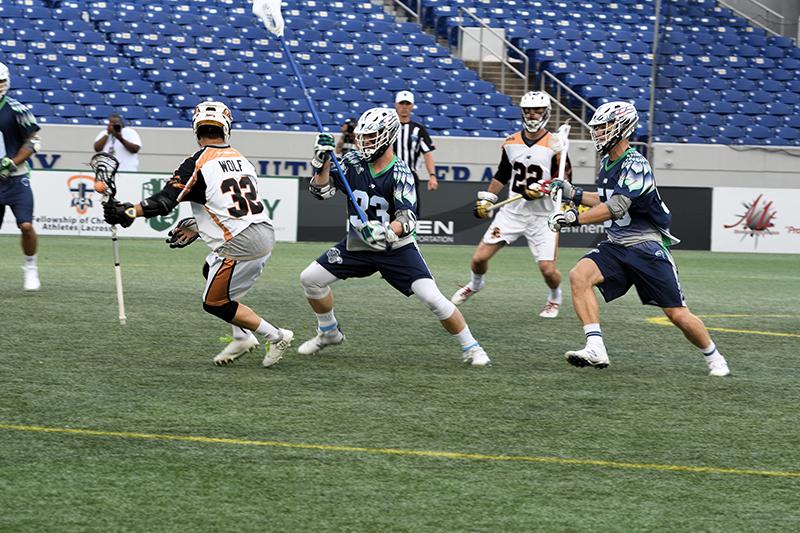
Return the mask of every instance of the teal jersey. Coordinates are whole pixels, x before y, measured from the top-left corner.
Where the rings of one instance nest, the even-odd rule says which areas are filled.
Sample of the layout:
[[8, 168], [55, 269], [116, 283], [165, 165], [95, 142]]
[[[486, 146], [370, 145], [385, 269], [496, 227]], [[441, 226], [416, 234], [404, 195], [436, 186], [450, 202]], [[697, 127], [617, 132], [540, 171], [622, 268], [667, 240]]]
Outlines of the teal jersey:
[[[18, 101], [5, 95], [0, 101], [0, 157], [13, 157], [32, 136], [40, 129], [34, 116], [28, 108]], [[20, 165], [16, 175], [22, 175], [28, 173], [27, 161], [25, 165]]]

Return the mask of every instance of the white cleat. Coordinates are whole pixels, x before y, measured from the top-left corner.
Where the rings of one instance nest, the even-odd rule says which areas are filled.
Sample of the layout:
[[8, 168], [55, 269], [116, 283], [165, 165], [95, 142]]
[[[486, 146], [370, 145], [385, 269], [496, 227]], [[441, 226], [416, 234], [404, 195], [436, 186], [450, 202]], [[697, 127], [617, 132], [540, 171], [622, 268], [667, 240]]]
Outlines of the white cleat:
[[730, 375], [730, 370], [726, 361], [724, 357], [720, 355], [721, 356], [706, 360], [709, 370], [709, 376], [716, 377], [724, 377]]
[[584, 349], [576, 351], [569, 351], [564, 354], [568, 363], [577, 367], [585, 367], [589, 366], [600, 369], [608, 367], [610, 362], [605, 349], [599, 349], [587, 346]]
[[24, 280], [23, 289], [26, 291], [38, 291], [41, 286], [40, 280], [38, 274], [38, 268], [35, 266], [24, 266], [22, 267], [24, 274]]
[[259, 340], [252, 334], [248, 338], [241, 340], [232, 340], [213, 360], [214, 364], [218, 366], [223, 366], [231, 363], [259, 345]]
[[466, 363], [470, 363], [472, 367], [486, 367], [491, 366], [491, 361], [483, 348], [479, 345], [476, 345], [463, 352], [462, 361]]
[[324, 348], [328, 346], [338, 345], [345, 341], [345, 335], [337, 326], [337, 329], [331, 332], [322, 332], [318, 331], [317, 335], [313, 338], [305, 342], [298, 347], [298, 354], [303, 355], [314, 355]]
[[455, 292], [451, 298], [451, 302], [457, 306], [458, 306], [464, 303], [472, 296], [478, 291], [473, 290], [468, 286], [462, 286], [459, 290]]
[[546, 304], [540, 313], [539, 312], [539, 317], [544, 318], [552, 319], [557, 317], [559, 313], [559, 309], [560, 305], [558, 303], [548, 300]]
[[278, 342], [271, 343], [261, 365], [266, 368], [272, 367], [274, 365], [280, 360], [291, 345], [294, 335], [294, 333], [290, 330], [280, 328], [279, 330], [282, 336]]

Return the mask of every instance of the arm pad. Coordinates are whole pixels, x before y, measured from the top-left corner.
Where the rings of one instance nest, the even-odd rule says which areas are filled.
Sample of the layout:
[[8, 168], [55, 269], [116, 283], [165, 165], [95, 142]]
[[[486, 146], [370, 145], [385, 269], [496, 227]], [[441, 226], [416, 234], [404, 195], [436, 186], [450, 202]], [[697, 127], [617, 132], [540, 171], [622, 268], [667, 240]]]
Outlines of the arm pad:
[[335, 188], [330, 181], [327, 185], [320, 186], [314, 185], [313, 180], [309, 184], [309, 190], [312, 195], [316, 198], [320, 200], [325, 200], [330, 198], [334, 196], [336, 192]]
[[605, 203], [611, 213], [613, 220], [620, 220], [628, 211], [632, 203], [631, 199], [621, 194], [617, 194], [611, 196]]
[[402, 232], [400, 236], [401, 238], [406, 236], [410, 234], [415, 230], [417, 218], [414, 212], [405, 208], [404, 210], [400, 210], [395, 213], [395, 220], [399, 222], [402, 226]]
[[164, 193], [164, 189], [162, 191], [144, 200], [140, 204], [145, 218], [151, 218], [157, 216], [163, 216], [169, 214], [177, 205], [177, 201]]

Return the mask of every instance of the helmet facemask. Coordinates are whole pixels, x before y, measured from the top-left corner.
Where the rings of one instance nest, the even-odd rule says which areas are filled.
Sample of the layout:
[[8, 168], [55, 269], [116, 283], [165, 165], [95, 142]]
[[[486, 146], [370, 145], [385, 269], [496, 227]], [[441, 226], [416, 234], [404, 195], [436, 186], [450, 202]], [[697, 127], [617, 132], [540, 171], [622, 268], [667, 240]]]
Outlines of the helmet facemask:
[[354, 130], [356, 148], [367, 161], [372, 162], [381, 157], [394, 142], [398, 134], [400, 125], [396, 111], [388, 108], [373, 108], [362, 114]]
[[610, 102], [599, 107], [589, 123], [590, 131], [596, 150], [604, 155], [611, 151], [621, 141], [628, 138], [634, 131], [638, 122], [638, 114], [632, 104], [625, 102]]
[[539, 108], [521, 108], [523, 124], [526, 130], [531, 133], [536, 133], [546, 124], [550, 116], [550, 109], [546, 107]]

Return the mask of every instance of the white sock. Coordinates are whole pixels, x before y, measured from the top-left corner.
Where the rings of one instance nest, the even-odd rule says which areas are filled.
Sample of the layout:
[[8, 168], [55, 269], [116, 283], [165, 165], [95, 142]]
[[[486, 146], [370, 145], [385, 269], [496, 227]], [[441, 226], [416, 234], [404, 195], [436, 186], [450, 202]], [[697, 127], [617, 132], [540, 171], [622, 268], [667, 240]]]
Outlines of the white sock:
[[331, 333], [335, 332], [338, 326], [337, 318], [336, 320], [333, 308], [330, 312], [324, 313], [316, 313], [318, 324], [318, 328], [320, 332], [325, 333], [331, 332]]
[[713, 340], [710, 345], [702, 350], [704, 356], [706, 360], [713, 359], [722, 355], [718, 350]]
[[476, 292], [482, 289], [484, 285], [483, 277], [484, 279], [484, 274], [477, 274], [471, 271], [471, 277], [470, 281], [467, 286], [474, 292]]
[[602, 337], [601, 329], [599, 323], [594, 323], [590, 324], [583, 325], [584, 332], [586, 337], [587, 347], [595, 347], [605, 349]]
[[457, 334], [453, 335], [461, 345], [463, 350], [468, 350], [474, 346], [478, 346], [479, 344], [472, 335], [468, 326], [465, 326], [465, 328]]
[[255, 332], [263, 337], [265, 337], [271, 342], [275, 342], [280, 340], [282, 336], [279, 330], [274, 326], [268, 322], [263, 319], [262, 318], [260, 324]]
[[560, 305], [562, 302], [562, 292], [560, 286], [554, 289], [549, 289], [549, 293], [548, 300], [552, 302], [556, 303]]
[[249, 338], [251, 334], [250, 330], [245, 329], [238, 326], [232, 325], [232, 336], [234, 340], [245, 340]]
[[37, 254], [36, 254], [29, 256], [25, 255], [25, 266], [28, 267], [32, 267], [36, 268], [37, 266]]

